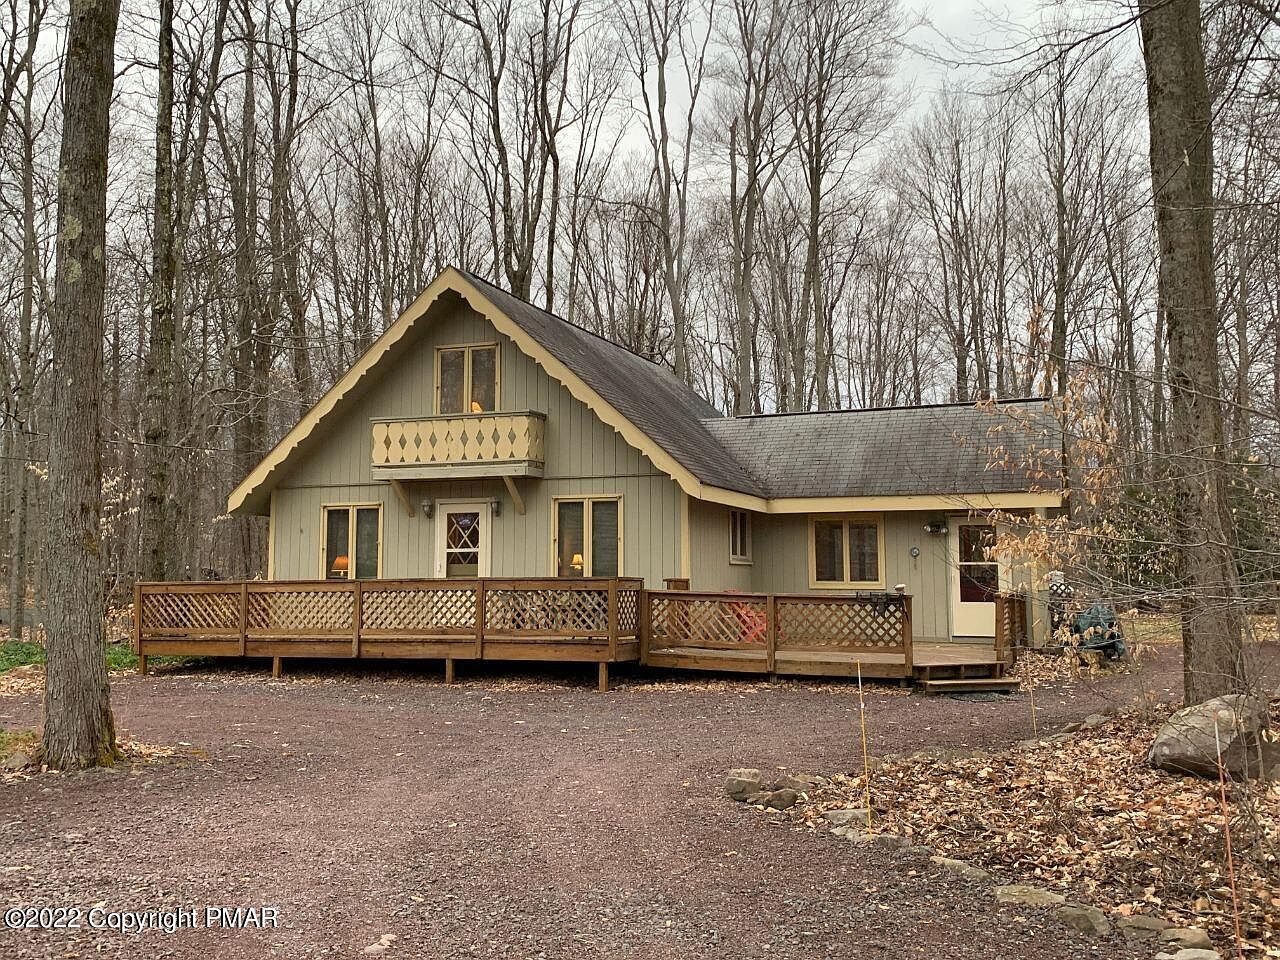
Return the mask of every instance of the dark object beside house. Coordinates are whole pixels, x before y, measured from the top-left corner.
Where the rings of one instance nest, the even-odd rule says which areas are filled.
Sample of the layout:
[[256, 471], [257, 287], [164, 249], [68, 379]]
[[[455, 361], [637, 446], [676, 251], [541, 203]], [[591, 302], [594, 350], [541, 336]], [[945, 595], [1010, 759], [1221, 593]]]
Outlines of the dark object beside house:
[[1128, 655], [1128, 650], [1123, 638], [1123, 633], [1114, 609], [1100, 602], [1096, 602], [1073, 618], [1071, 625], [1072, 636], [1078, 650], [1100, 651], [1109, 661], [1124, 660]]

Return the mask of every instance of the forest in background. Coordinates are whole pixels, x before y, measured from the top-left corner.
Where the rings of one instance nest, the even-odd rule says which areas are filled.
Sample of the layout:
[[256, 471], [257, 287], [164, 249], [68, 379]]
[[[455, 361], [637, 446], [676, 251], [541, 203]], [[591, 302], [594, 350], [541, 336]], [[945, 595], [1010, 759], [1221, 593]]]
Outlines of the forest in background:
[[[303, 3], [299, 0], [163, 2], [123, 11], [117, 47], [109, 185], [104, 385], [104, 562], [110, 579], [257, 575], [265, 564], [264, 524], [224, 517], [224, 494], [445, 264], [456, 264], [673, 368], [725, 412], [744, 413], [1057, 394], [1062, 399], [1102, 511], [1131, 525], [1105, 538], [1140, 580], [1162, 560], [1160, 487], [1170, 419], [1142, 64], [1135, 20], [1111, 5], [1055, 6], [1017, 50], [940, 53], [983, 63], [943, 90], [909, 90], [907, 68], [924, 34], [910, 12], [886, 0], [624, 0]], [[1274, 462], [1280, 401], [1280, 232], [1277, 228], [1276, 20], [1269, 8], [1239, 1], [1205, 8], [1212, 137], [1221, 407], [1242, 535], [1268, 535], [1236, 551], [1253, 587], [1274, 586]], [[0, 63], [0, 473], [0, 549], [13, 598], [35, 588], [45, 524], [52, 296], [65, 11], [59, 3], [7, 0]]]

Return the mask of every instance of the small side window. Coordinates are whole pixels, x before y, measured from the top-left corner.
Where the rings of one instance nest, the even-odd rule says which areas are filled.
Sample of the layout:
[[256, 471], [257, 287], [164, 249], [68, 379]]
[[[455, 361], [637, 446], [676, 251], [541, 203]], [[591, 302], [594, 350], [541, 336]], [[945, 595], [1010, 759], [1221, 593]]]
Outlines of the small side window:
[[729, 546], [730, 562], [735, 563], [751, 563], [751, 518], [749, 513], [745, 511], [731, 510], [729, 514]]

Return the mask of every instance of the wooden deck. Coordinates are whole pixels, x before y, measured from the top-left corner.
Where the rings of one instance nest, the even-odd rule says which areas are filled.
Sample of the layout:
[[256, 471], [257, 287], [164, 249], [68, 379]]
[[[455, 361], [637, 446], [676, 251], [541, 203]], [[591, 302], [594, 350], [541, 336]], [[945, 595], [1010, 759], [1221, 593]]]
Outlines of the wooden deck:
[[869, 677], [922, 682], [1004, 677], [1003, 630], [993, 645], [937, 643], [912, 644], [911, 597], [892, 594], [817, 596], [646, 590], [639, 579], [418, 580], [138, 583], [135, 592], [135, 645], [144, 672], [149, 655], [271, 657], [278, 676], [287, 657], [442, 659], [450, 681], [458, 660], [561, 661], [598, 663], [600, 689], [607, 689], [609, 663], [638, 662], [654, 667], [788, 676]]

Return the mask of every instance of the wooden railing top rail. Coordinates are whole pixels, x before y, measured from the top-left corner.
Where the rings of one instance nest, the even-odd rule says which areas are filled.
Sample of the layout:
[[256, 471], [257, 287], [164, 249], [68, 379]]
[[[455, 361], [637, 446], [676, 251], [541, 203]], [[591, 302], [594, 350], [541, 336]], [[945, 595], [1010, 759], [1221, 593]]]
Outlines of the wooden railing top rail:
[[370, 418], [370, 423], [396, 423], [465, 420], [500, 417], [527, 416], [543, 419], [547, 416], [545, 412], [529, 409], [508, 410], [479, 412], [463, 412], [447, 414], [435, 414], [419, 416], [377, 417]]
[[552, 578], [417, 578], [377, 579], [240, 580], [198, 581], [138, 581], [144, 592], [238, 592], [242, 585], [266, 591], [313, 590], [319, 588], [338, 590], [352, 589], [359, 582], [364, 590], [413, 587], [457, 587], [474, 586], [483, 582], [486, 586], [510, 589], [544, 589], [583, 590], [607, 588], [610, 583], [616, 583], [621, 588], [642, 589], [645, 581], [641, 578], [620, 577]]
[[646, 590], [647, 594], [680, 599], [763, 601], [771, 597], [777, 600], [820, 603], [825, 602], [837, 602], [879, 604], [884, 603], [885, 599], [910, 598], [911, 594], [885, 593], [863, 595], [839, 593], [826, 594], [778, 593], [765, 593], [726, 591]]

